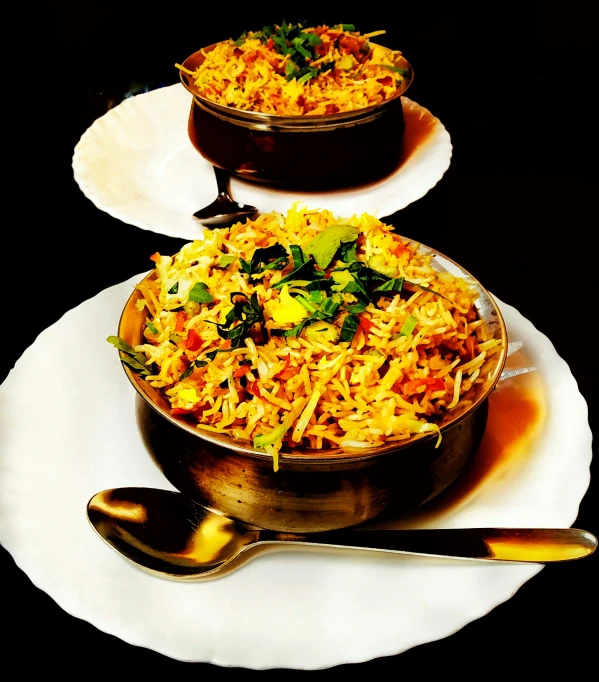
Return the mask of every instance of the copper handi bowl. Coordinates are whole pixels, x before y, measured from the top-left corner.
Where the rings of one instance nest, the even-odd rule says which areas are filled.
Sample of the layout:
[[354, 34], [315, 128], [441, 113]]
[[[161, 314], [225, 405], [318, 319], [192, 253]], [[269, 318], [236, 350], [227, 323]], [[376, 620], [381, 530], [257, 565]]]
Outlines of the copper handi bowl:
[[[438, 495], [457, 479], [478, 448], [487, 423], [488, 396], [495, 387], [505, 363], [507, 348], [507, 331], [500, 311], [488, 292], [456, 263], [427, 247], [420, 248], [435, 254], [434, 267], [467, 278], [479, 293], [477, 305], [480, 316], [485, 320], [491, 336], [502, 340], [502, 349], [488, 358], [480, 373], [484, 383], [474, 385], [454, 410], [447, 413], [441, 425], [442, 441], [436, 448], [437, 434], [415, 436], [408, 440], [368, 449], [295, 450], [279, 453], [279, 471], [274, 471], [272, 458], [267, 454], [231, 437], [203, 430], [170, 413], [169, 404], [163, 395], [125, 365], [124, 371], [136, 390], [136, 417], [141, 437], [151, 457], [173, 486], [208, 507], [251, 525], [286, 532], [316, 532], [349, 527], [421, 506]], [[119, 323], [119, 336], [133, 346], [141, 343], [147, 312], [140, 312], [135, 305], [143, 296], [136, 288], [127, 302]], [[146, 277], [155, 277], [155, 270]]]
[[[240, 110], [215, 103], [200, 95], [190, 75], [180, 70], [181, 83], [193, 96], [188, 123], [189, 138], [194, 146], [211, 164], [226, 169], [234, 175], [253, 182], [264, 183], [295, 189], [323, 190], [373, 182], [391, 174], [400, 164], [405, 126], [401, 97], [413, 82], [413, 68], [404, 58], [400, 57], [393, 64], [405, 70], [404, 80], [393, 97], [382, 103], [354, 111], [326, 115], [291, 117]], [[214, 49], [218, 43], [194, 52], [181, 65], [192, 72], [205, 60], [204, 54]]]

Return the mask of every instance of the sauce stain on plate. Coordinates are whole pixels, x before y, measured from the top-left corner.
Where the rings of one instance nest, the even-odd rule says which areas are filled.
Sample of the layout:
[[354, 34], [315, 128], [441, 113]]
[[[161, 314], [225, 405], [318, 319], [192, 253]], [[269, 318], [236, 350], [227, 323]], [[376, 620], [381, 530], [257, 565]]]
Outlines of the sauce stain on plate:
[[423, 146], [432, 135], [436, 127], [439, 123], [439, 119], [434, 116], [427, 110], [420, 107], [416, 107], [404, 100], [403, 111], [405, 123], [405, 129], [402, 150], [402, 154], [399, 168], [404, 165], [419, 147]]

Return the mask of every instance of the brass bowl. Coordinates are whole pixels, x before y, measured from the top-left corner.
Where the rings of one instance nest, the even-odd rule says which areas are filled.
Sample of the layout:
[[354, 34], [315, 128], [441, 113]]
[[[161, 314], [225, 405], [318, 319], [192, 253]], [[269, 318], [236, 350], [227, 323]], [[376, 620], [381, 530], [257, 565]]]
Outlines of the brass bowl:
[[[136, 390], [136, 419], [143, 442], [154, 462], [176, 488], [207, 507], [249, 524], [278, 531], [307, 533], [354, 526], [379, 517], [416, 508], [434, 498], [456, 480], [478, 448], [487, 423], [488, 396], [494, 388], [504, 367], [507, 350], [507, 332], [501, 313], [492, 297], [471, 275], [453, 261], [431, 248], [420, 246], [423, 251], [435, 254], [434, 267], [467, 278], [480, 295], [477, 304], [479, 315], [485, 320], [491, 336], [502, 340], [502, 349], [488, 358], [480, 372], [485, 381], [472, 387], [454, 410], [448, 412], [440, 426], [442, 435], [441, 444], [436, 448], [437, 435], [423, 434], [404, 441], [366, 449], [338, 448], [325, 451], [308, 449], [279, 453], [279, 471], [274, 471], [272, 457], [226, 435], [202, 430], [171, 414], [169, 403], [161, 393], [123, 363], [124, 372]], [[141, 344], [147, 316], [135, 306], [142, 296], [136, 288], [124, 307], [119, 324], [118, 335], [131, 345]], [[156, 277], [153, 270], [145, 279]]]
[[[190, 75], [180, 70], [181, 83], [193, 96], [188, 123], [189, 138], [198, 152], [212, 164], [225, 169], [234, 175], [249, 181], [307, 190], [331, 189], [376, 181], [392, 173], [400, 164], [405, 126], [401, 97], [411, 85], [414, 76], [412, 66], [401, 56], [393, 65], [405, 70], [404, 79], [394, 96], [384, 102], [359, 110], [326, 115], [284, 116], [241, 110], [215, 103], [201, 96]], [[215, 43], [188, 56], [181, 65], [194, 72], [205, 59], [204, 54], [214, 49], [219, 43]]]

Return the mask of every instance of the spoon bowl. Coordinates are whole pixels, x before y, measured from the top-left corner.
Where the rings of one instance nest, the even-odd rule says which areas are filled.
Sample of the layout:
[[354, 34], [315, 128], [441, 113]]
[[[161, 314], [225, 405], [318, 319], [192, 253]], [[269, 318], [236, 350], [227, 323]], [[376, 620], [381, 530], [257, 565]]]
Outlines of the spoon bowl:
[[236, 202], [231, 198], [228, 187], [229, 180], [229, 176], [228, 172], [218, 167], [214, 166], [214, 170], [217, 182], [218, 195], [214, 202], [200, 209], [194, 213], [192, 217], [197, 221], [204, 226], [212, 229], [222, 227], [226, 227], [248, 218], [255, 218], [259, 210], [256, 207]]
[[579, 559], [592, 554], [597, 546], [597, 538], [586, 531], [572, 528], [494, 528], [399, 530], [354, 529], [306, 534], [293, 534], [261, 529], [241, 523], [205, 507], [178, 492], [138, 487], [128, 487], [105, 490], [93, 496], [87, 504], [88, 519], [101, 538], [120, 554], [140, 567], [160, 576], [177, 580], [202, 580], [242, 564], [236, 560], [245, 555], [247, 559], [253, 555], [247, 551], [254, 548], [279, 549], [285, 546], [356, 549], [402, 554], [473, 560], [542, 563]]

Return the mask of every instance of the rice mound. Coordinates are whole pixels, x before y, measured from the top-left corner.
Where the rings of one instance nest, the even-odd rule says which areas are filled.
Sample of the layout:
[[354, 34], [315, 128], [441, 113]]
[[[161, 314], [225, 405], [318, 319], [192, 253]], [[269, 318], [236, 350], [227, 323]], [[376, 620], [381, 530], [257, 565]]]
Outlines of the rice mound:
[[286, 215], [275, 212], [226, 228], [205, 232], [202, 239], [185, 244], [175, 256], [154, 254], [155, 274], [136, 286], [144, 296], [137, 305], [148, 312], [145, 341], [133, 349], [143, 360], [144, 379], [166, 395], [174, 413], [203, 429], [223, 433], [271, 453], [278, 468], [278, 450], [298, 448], [369, 447], [410, 438], [414, 434], [438, 430], [440, 420], [482, 376], [484, 360], [501, 349], [501, 341], [491, 337], [475, 309], [476, 293], [466, 280], [433, 268], [431, 254], [423, 253], [419, 245], [394, 234], [394, 228], [367, 214], [341, 219], [326, 210], [311, 210], [295, 203]]

